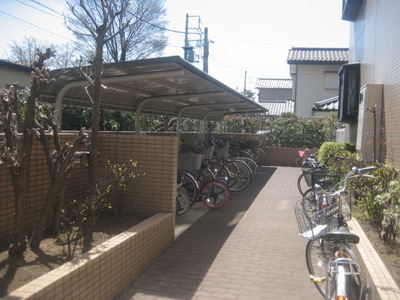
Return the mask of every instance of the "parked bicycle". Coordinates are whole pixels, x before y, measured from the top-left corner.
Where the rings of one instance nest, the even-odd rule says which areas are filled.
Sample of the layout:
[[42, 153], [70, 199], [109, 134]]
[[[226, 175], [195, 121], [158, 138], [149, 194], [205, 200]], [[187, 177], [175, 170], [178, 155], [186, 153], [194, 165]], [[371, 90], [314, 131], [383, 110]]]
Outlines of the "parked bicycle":
[[[339, 160], [343, 160], [344, 157], [331, 154], [325, 159], [324, 164], [320, 164], [316, 158], [316, 155], [311, 155], [304, 161], [307, 163], [307, 167], [302, 167], [302, 174], [298, 177], [297, 184], [298, 189], [300, 193], [304, 198], [307, 192], [313, 192], [314, 186], [316, 183], [321, 185], [325, 188], [330, 188], [336, 184], [335, 177], [337, 182], [337, 174], [328, 170], [328, 164], [331, 159]], [[324, 173], [326, 175], [324, 178]]]
[[309, 156], [310, 150], [311, 149], [305, 148], [303, 149], [298, 150], [298, 156], [296, 159], [295, 163], [297, 167], [307, 167], [309, 163], [309, 162], [308, 158], [312, 155], [313, 158], [314, 156], [315, 158], [316, 154], [310, 154]]
[[188, 153], [180, 154], [178, 165], [180, 169], [177, 176], [177, 205], [183, 207], [178, 210], [177, 214], [181, 214], [187, 211], [187, 206], [185, 203], [181, 203], [184, 198], [184, 194], [179, 191], [184, 189], [190, 200], [189, 207], [198, 200], [203, 202], [208, 208], [221, 208], [227, 204], [230, 200], [231, 196], [229, 187], [223, 182], [216, 179], [209, 165], [202, 164], [202, 154]]
[[360, 238], [355, 234], [348, 232], [346, 226], [346, 220], [351, 219], [351, 204], [350, 195], [347, 191], [348, 183], [349, 179], [357, 177], [374, 177], [363, 173], [375, 170], [375, 167], [369, 167], [360, 169], [353, 167], [343, 181], [343, 187], [336, 191], [330, 192], [317, 185], [316, 189], [330, 199], [331, 203], [328, 207], [315, 211], [311, 214], [305, 211], [301, 201], [296, 201], [294, 206], [296, 218], [298, 225], [300, 236], [309, 239], [306, 248], [306, 262], [310, 275], [310, 279], [325, 299], [339, 299], [356, 300], [365, 299], [368, 290], [363, 281], [362, 272], [360, 265], [356, 256], [351, 248], [353, 244], [357, 244]]

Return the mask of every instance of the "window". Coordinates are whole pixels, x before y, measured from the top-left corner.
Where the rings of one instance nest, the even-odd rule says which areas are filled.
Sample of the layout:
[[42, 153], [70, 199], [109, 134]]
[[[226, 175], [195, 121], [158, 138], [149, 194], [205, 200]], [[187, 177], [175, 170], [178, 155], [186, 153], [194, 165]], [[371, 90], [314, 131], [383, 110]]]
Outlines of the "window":
[[343, 65], [339, 72], [339, 110], [338, 119], [339, 121], [350, 122], [357, 121], [358, 115], [359, 98], [360, 82], [360, 63], [355, 63], [353, 64], [347, 64]]

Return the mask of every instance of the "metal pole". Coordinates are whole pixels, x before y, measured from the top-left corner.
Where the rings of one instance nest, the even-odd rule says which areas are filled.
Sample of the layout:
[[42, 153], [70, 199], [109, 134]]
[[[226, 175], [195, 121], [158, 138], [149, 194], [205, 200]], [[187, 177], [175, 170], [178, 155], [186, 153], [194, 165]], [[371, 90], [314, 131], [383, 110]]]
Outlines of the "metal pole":
[[209, 48], [208, 31], [208, 27], [205, 27], [204, 36], [204, 49], [203, 66], [203, 71], [207, 73], [208, 73], [208, 64]]

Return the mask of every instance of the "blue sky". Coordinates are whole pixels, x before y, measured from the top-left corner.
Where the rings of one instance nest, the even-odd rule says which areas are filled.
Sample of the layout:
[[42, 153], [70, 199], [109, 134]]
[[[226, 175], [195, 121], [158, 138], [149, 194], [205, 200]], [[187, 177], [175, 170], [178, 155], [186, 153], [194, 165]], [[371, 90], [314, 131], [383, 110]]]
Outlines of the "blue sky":
[[[201, 28], [208, 27], [210, 43], [209, 74], [232, 88], [240, 90], [244, 89], [245, 75], [248, 89], [253, 87], [257, 78], [290, 78], [288, 66], [286, 62], [288, 51], [291, 47], [348, 47], [349, 39], [349, 22], [340, 20], [342, 0], [201, 0], [166, 0], [168, 29], [184, 32], [187, 13], [190, 15], [191, 25], [196, 28], [200, 19]], [[24, 36], [35, 36], [38, 41], [60, 43], [67, 42], [74, 37], [63, 25], [61, 13], [66, 10], [65, 0], [0, 0], [0, 24], [2, 24], [2, 38], [0, 42], [0, 58], [6, 58], [9, 44], [14, 40], [18, 41]], [[176, 55], [183, 56], [184, 34], [168, 31], [169, 45], [165, 52], [165, 56]], [[202, 69], [202, 62], [195, 65]]]

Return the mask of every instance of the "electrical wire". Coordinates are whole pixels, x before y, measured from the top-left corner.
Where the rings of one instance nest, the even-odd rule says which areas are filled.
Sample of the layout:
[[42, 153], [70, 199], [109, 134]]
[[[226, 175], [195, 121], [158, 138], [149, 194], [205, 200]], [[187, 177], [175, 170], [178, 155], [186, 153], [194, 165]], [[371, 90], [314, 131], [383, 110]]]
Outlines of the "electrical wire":
[[0, 14], [1, 12], [2, 14], [12, 18], [12, 19], [17, 20], [26, 24], [33, 27], [43, 31], [51, 34], [58, 37], [65, 39], [69, 41], [69, 39], [64, 36], [62, 36], [56, 33], [50, 31], [41, 27], [24, 20], [13, 15], [3, 11], [4, 10], [0, 10]]
[[[62, 15], [57, 12], [56, 11], [57, 15], [55, 15], [49, 12], [45, 11], [41, 9], [28, 4], [23, 2], [20, 0], [13, 0], [21, 4], [34, 9], [42, 12], [59, 19], [63, 19]], [[51, 10], [53, 10], [47, 7], [45, 7]], [[34, 0], [33, 2], [35, 3]]]

